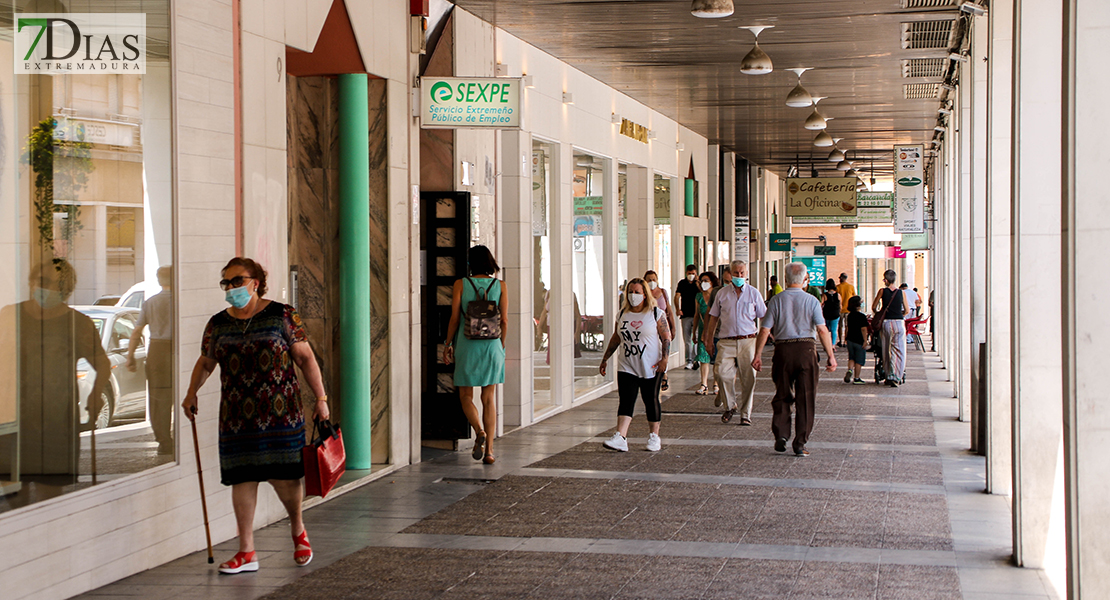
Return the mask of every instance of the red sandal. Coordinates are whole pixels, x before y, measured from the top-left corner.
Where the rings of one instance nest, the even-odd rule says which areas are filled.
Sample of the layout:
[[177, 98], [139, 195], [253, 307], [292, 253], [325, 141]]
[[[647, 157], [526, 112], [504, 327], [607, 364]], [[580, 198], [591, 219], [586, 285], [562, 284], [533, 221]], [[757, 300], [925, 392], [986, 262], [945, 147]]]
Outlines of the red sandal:
[[313, 553], [307, 537], [307, 531], [305, 530], [298, 536], [294, 536], [293, 539], [295, 543], [294, 560], [297, 565], [301, 567], [308, 565], [311, 561], [313, 557]]
[[219, 566], [218, 571], [224, 574], [235, 574], [245, 572], [257, 572], [259, 567], [254, 550], [249, 552], [239, 552], [229, 561], [223, 563]]

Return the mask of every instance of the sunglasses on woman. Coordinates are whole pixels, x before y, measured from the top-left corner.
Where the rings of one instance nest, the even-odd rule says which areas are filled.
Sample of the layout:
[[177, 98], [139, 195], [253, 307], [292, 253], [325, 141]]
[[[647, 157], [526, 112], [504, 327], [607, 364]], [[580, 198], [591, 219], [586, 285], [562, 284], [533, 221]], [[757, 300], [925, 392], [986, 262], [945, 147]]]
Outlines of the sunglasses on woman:
[[242, 287], [246, 282], [244, 281], [255, 278], [248, 276], [237, 276], [230, 279], [221, 279], [219, 283], [220, 288], [224, 291], [228, 291], [230, 289]]

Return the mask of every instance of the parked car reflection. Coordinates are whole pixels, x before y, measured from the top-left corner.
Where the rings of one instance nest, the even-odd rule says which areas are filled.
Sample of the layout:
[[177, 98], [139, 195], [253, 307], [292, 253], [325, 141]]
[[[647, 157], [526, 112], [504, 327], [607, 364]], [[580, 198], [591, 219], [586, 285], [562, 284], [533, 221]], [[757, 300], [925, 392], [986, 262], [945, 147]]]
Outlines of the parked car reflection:
[[[96, 429], [103, 429], [123, 419], [146, 419], [147, 390], [145, 373], [146, 351], [146, 334], [139, 338], [139, 347], [135, 349], [136, 370], [132, 372], [125, 368], [128, 346], [139, 315], [139, 309], [126, 307], [90, 306], [74, 306], [73, 308], [89, 317], [93, 322], [101, 338], [102, 346], [107, 353], [111, 366], [110, 384], [101, 396], [104, 402], [96, 421]], [[82, 359], [77, 362], [77, 373], [81, 414], [84, 414], [87, 397], [91, 390], [90, 367], [86, 360]]]

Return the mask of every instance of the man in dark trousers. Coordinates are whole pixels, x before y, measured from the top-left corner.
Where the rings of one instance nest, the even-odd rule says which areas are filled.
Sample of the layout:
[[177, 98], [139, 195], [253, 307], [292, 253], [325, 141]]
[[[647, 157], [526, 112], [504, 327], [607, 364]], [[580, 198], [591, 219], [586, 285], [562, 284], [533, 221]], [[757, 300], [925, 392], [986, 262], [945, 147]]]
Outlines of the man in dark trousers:
[[791, 427], [791, 404], [795, 404], [796, 415], [795, 434], [792, 446], [796, 456], [802, 457], [810, 455], [805, 445], [813, 428], [816, 390], [820, 374], [816, 348], [815, 333], [819, 336], [827, 357], [826, 370], [833, 373], [837, 367], [829, 331], [826, 326], [819, 301], [804, 291], [809, 279], [805, 264], [795, 262], [787, 265], [785, 271], [786, 290], [772, 298], [768, 305], [757, 340], [752, 367], [759, 372], [762, 366], [761, 353], [769, 336], [774, 334], [775, 342], [772, 364], [772, 378], [776, 387], [776, 393], [772, 402], [773, 410], [772, 431], [775, 437], [775, 451], [785, 453]]

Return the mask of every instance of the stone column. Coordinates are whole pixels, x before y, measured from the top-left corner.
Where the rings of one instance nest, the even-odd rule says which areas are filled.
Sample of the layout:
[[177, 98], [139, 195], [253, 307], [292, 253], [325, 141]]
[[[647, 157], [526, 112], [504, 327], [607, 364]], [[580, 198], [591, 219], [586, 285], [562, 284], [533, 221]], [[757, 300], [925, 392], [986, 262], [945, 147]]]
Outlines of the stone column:
[[987, 394], [988, 408], [986, 492], [1009, 496], [1011, 492], [1012, 447], [1011, 442], [1012, 417], [1011, 404], [1011, 297], [1010, 293], [1011, 245], [1011, 184], [1010, 153], [1013, 46], [1013, 5], [1008, 2], [1000, 2], [992, 6], [989, 18], [988, 113], [987, 150], [986, 283]]
[[957, 291], [955, 348], [957, 368], [955, 372], [956, 380], [956, 393], [959, 400], [959, 419], [965, 423], [972, 420], [971, 368], [972, 359], [971, 344], [972, 333], [971, 324], [971, 289], [974, 284], [972, 276], [972, 208], [974, 201], [972, 197], [972, 136], [971, 132], [973, 80], [966, 62], [959, 69], [960, 81], [956, 93], [954, 120], [950, 125], [948, 135], [953, 137], [956, 148], [956, 225], [958, 232]]
[[1061, 312], [1061, 124], [1062, 0], [1016, 0], [1014, 18], [1014, 79], [1013, 196], [1012, 344], [1014, 418], [1013, 501], [1015, 559], [1018, 564], [1051, 571], [1063, 561], [1062, 381]]
[[510, 429], [531, 423], [534, 380], [533, 363], [534, 324], [533, 319], [533, 258], [531, 168], [531, 133], [517, 130], [503, 130], [501, 134], [501, 231], [503, 278], [509, 291], [508, 300], [508, 336], [506, 342], [506, 378], [503, 397], [502, 418], [505, 429]]
[[987, 194], [987, 106], [988, 97], [987, 58], [988, 31], [986, 17], [972, 17], [970, 58], [961, 68], [970, 98], [970, 113], [966, 128], [960, 134], [969, 141], [969, 181], [970, 247], [970, 284], [968, 288], [970, 311], [970, 334], [964, 341], [969, 363], [968, 395], [971, 399], [971, 449], [985, 455], [985, 439], [980, 439], [982, 406], [986, 399], [980, 394], [984, 365], [980, 365], [980, 346], [985, 341], [986, 319], [986, 216]]
[[1106, 79], [1106, 33], [1110, 28], [1110, 5], [1103, 0], [1069, 0], [1065, 1], [1064, 135], [1064, 296], [1063, 300], [1064, 362], [1063, 366], [1066, 466], [1068, 561], [1068, 599], [1104, 597], [1110, 586], [1110, 483], [1100, 451], [1104, 448], [1110, 426], [1110, 415], [1106, 410], [1105, 359], [1110, 353], [1110, 316], [1105, 307], [1106, 296], [1099, 272], [1110, 234], [1110, 199], [1104, 179], [1107, 162], [1106, 140], [1110, 134], [1110, 125], [1104, 115], [1108, 87]]
[[627, 186], [628, 268], [629, 279], [642, 277], [645, 271], [653, 268], [653, 227], [654, 205], [654, 183], [652, 170], [639, 166], [627, 165]]
[[569, 143], [552, 144], [555, 151], [552, 162], [553, 170], [549, 175], [554, 183], [552, 187], [550, 237], [552, 288], [549, 305], [550, 337], [549, 341], [551, 368], [551, 399], [553, 404], [566, 408], [570, 407], [574, 398], [574, 319], [572, 226], [573, 220], [573, 148]]

